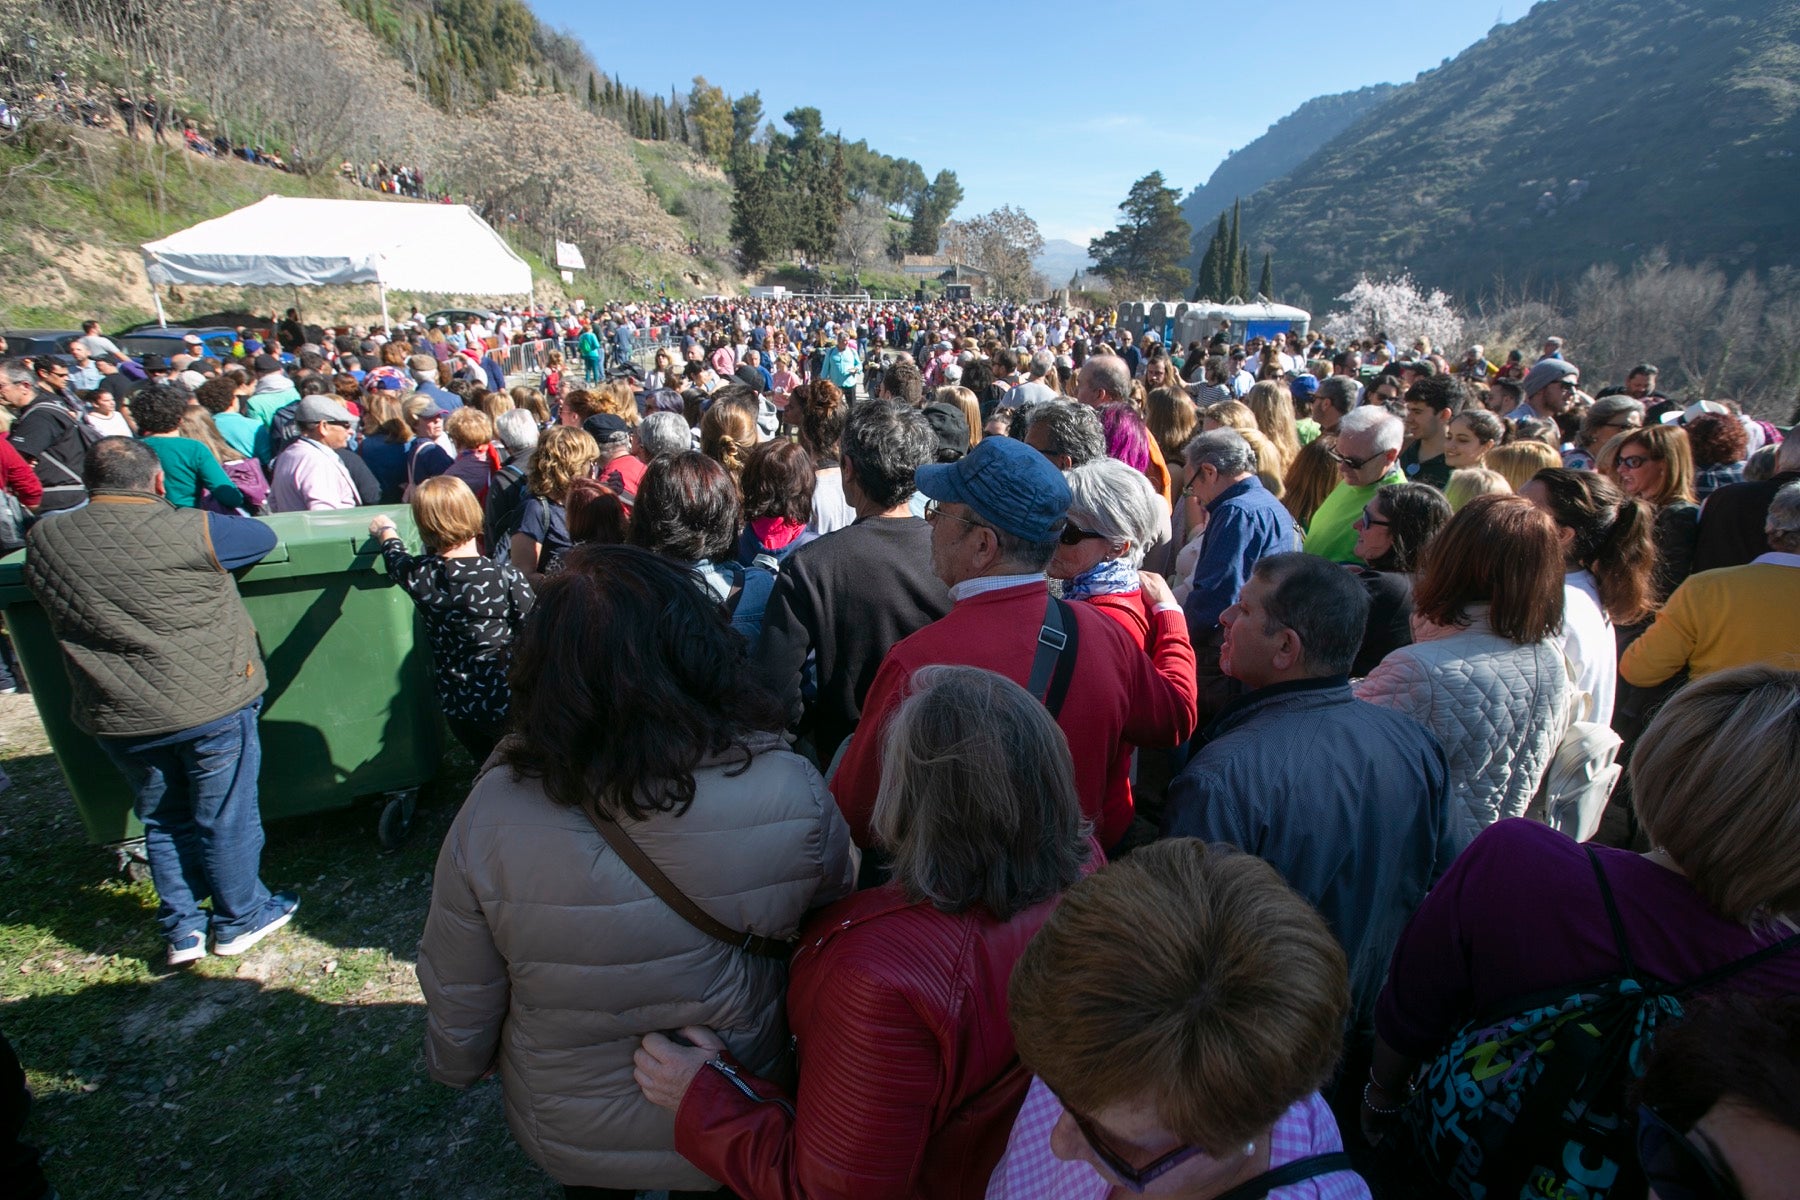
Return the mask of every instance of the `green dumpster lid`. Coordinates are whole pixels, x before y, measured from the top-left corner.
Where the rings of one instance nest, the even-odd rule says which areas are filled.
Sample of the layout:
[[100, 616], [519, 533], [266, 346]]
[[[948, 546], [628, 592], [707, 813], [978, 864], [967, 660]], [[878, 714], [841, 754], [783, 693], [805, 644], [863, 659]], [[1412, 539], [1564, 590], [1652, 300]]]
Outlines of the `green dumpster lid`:
[[[380, 561], [379, 547], [367, 531], [371, 519], [384, 513], [394, 521], [411, 551], [419, 550], [418, 536], [409, 505], [393, 505], [337, 510], [272, 514], [260, 518], [277, 533], [277, 545], [263, 560], [243, 573], [246, 580], [264, 580], [376, 570]], [[19, 551], [0, 559], [0, 607], [33, 600], [22, 574], [27, 552]]]

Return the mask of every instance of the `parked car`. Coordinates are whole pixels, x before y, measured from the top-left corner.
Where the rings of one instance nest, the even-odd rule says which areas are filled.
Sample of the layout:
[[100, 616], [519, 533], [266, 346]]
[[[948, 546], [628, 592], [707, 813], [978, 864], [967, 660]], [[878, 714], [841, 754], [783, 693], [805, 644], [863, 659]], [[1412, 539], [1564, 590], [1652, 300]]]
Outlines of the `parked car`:
[[152, 327], [115, 334], [112, 340], [128, 353], [137, 357], [151, 352], [169, 359], [176, 354], [186, 353], [185, 338], [191, 333], [201, 338], [204, 356], [226, 359], [231, 357], [231, 350], [236, 338], [236, 329], [221, 327]]
[[436, 325], [440, 317], [449, 323], [460, 323], [466, 326], [479, 319], [491, 327], [498, 314], [492, 310], [482, 309], [452, 308], [437, 310], [426, 315], [425, 320], [428, 327]]
[[68, 342], [83, 335], [80, 330], [45, 329], [0, 330], [0, 336], [5, 339], [7, 346], [5, 357], [34, 357], [47, 354], [66, 355]]

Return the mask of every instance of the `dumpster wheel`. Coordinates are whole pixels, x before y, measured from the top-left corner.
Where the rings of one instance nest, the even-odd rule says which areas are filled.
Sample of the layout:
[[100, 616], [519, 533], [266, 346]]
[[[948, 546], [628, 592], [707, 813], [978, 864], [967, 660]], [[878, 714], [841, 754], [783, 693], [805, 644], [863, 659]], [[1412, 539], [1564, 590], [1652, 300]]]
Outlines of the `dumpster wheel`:
[[151, 881], [151, 872], [144, 840], [142, 837], [115, 844], [111, 848], [114, 855], [116, 868], [119, 874], [136, 884]]
[[383, 853], [395, 853], [404, 845], [412, 826], [417, 804], [418, 788], [413, 788], [387, 793], [377, 825], [377, 839]]

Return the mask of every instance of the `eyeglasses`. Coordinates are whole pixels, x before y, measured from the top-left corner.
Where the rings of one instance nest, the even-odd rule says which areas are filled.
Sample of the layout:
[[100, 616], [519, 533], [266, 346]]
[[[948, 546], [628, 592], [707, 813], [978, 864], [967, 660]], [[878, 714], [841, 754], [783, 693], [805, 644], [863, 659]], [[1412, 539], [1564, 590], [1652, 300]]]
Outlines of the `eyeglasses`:
[[1149, 1184], [1189, 1160], [1204, 1153], [1201, 1147], [1194, 1145], [1180, 1145], [1141, 1167], [1135, 1167], [1108, 1145], [1089, 1120], [1065, 1103], [1064, 1107], [1095, 1154], [1129, 1192], [1142, 1193]]
[[937, 500], [927, 500], [924, 512], [925, 519], [931, 523], [935, 523], [940, 517], [944, 517], [961, 522], [970, 528], [986, 528], [980, 522], [943, 511]]
[[1627, 420], [1622, 422], [1607, 422], [1598, 427], [1602, 429], [1610, 429], [1627, 430], [1634, 429], [1639, 427], [1637, 421]]
[[1650, 457], [1643, 455], [1628, 455], [1618, 457], [1615, 461], [1615, 466], [1633, 470], [1640, 469], [1653, 461]]
[[1744, 1200], [1741, 1189], [1715, 1145], [1696, 1128], [1690, 1136], [1676, 1129], [1649, 1106], [1638, 1108], [1637, 1151], [1644, 1173], [1651, 1188], [1661, 1200]]
[[1376, 515], [1372, 515], [1369, 509], [1365, 509], [1359, 517], [1357, 522], [1366, 527], [1388, 527], [1392, 522], [1379, 519]]
[[1078, 546], [1082, 541], [1090, 539], [1108, 539], [1108, 535], [1101, 533], [1082, 529], [1071, 522], [1067, 522], [1058, 538], [1061, 545], [1068, 547]]
[[1369, 463], [1383, 456], [1387, 452], [1377, 452], [1359, 459], [1354, 459], [1332, 451], [1331, 456], [1335, 462], [1345, 469], [1353, 472], [1361, 470]]

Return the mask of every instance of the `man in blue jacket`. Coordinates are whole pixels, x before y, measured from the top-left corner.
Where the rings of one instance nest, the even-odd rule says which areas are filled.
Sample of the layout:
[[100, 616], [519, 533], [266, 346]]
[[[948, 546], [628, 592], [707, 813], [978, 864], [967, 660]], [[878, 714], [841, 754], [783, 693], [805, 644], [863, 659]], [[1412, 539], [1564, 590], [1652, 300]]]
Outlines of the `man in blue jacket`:
[[1169, 788], [1163, 833], [1232, 844], [1271, 863], [1294, 889], [1320, 910], [1347, 953], [1352, 995], [1352, 1015], [1343, 1083], [1351, 1121], [1355, 1116], [1373, 1032], [1372, 1013], [1396, 941], [1419, 901], [1455, 857], [1445, 752], [1434, 736], [1411, 717], [1354, 698], [1347, 675], [1361, 642], [1368, 609], [1367, 592], [1349, 571], [1322, 558], [1298, 552], [1262, 557], [1235, 603], [1223, 615], [1222, 669], [1247, 689], [1197, 735], [1195, 755]]

